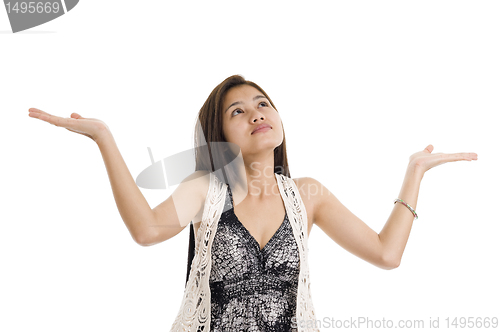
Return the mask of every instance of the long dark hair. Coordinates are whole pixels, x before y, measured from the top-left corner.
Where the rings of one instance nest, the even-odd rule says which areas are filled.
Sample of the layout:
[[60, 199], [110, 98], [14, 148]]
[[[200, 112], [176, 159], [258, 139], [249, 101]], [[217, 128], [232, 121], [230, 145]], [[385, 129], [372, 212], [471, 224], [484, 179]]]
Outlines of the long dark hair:
[[[253, 82], [245, 80], [241, 75], [234, 75], [227, 78], [216, 87], [213, 90], [198, 113], [198, 118], [200, 125], [196, 127], [194, 140], [195, 146], [196, 171], [202, 170], [214, 172], [236, 157], [229, 151], [221, 149], [219, 145], [210, 143], [217, 142], [227, 142], [224, 136], [222, 123], [223, 115], [223, 107], [224, 99], [227, 93], [231, 88], [246, 84], [255, 88], [261, 92], [269, 101], [273, 108], [278, 111], [271, 99], [263, 89]], [[285, 134], [283, 129], [283, 143], [274, 149], [274, 173], [282, 174], [290, 178], [290, 173], [287, 159]], [[195, 253], [195, 237], [193, 224], [191, 221], [190, 228], [190, 238], [189, 242], [186, 284], [188, 283], [192, 263]], [[225, 177], [232, 178], [236, 178], [236, 174], [224, 174]], [[206, 141], [207, 147], [202, 148]]]

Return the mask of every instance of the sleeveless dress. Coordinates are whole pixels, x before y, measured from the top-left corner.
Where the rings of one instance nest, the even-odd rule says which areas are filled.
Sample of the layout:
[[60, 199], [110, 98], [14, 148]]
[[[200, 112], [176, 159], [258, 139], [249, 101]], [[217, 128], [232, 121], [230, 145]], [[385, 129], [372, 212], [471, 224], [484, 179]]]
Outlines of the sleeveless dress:
[[[293, 264], [292, 251], [279, 254], [279, 250], [286, 250], [294, 243], [285, 244], [287, 236], [277, 235], [267, 243], [273, 250], [263, 249], [261, 255], [255, 253], [261, 250], [256, 240], [251, 237], [249, 233], [245, 235], [244, 226], [240, 225], [238, 237], [238, 226], [234, 225], [226, 231], [227, 236], [214, 240], [219, 230], [219, 226], [224, 210], [227, 200], [228, 185], [219, 179], [223, 176], [219, 171], [210, 173], [210, 181], [200, 226], [196, 234], [195, 252], [192, 262], [180, 309], [170, 330], [172, 332], [209, 332], [212, 325], [212, 310], [215, 320], [220, 320], [221, 323], [214, 322], [214, 331], [259, 331], [259, 320], [272, 327], [278, 325], [276, 317], [288, 317], [285, 301], [279, 298], [277, 289], [284, 290], [287, 286], [267, 287], [267, 291], [260, 290], [263, 284], [269, 284], [269, 280], [276, 282], [290, 277]], [[291, 226], [300, 259], [298, 284], [296, 288], [296, 308], [295, 317], [292, 317], [292, 328], [296, 326], [297, 332], [320, 332], [317, 327], [308, 323], [317, 321], [311, 295], [311, 284], [308, 265], [308, 224], [306, 211], [297, 186], [291, 178], [281, 174], [275, 173], [281, 197], [285, 206], [286, 216], [282, 230]], [[251, 267], [267, 277], [258, 287], [252, 287], [255, 297], [243, 296], [239, 299], [230, 296], [230, 292], [222, 292], [212, 295], [210, 281], [212, 265], [220, 272], [214, 272], [212, 282], [213, 290], [217, 292], [217, 285], [230, 285], [233, 280], [228, 277], [232, 274], [240, 276], [247, 272], [241, 269]], [[220, 243], [221, 239], [226, 242], [228, 248], [216, 249], [214, 242]], [[212, 263], [212, 255], [214, 251], [225, 253], [219, 257], [213, 256], [219, 262]], [[251, 242], [255, 241], [253, 251], [254, 260], [246, 261], [252, 255], [245, 253], [252, 253]], [[253, 326], [245, 328], [244, 323], [253, 320]], [[255, 312], [263, 314], [258, 318], [252, 318], [257, 315], [250, 308], [257, 308]], [[259, 257], [261, 266], [259, 271], [255, 257]], [[226, 299], [228, 303], [225, 308], [221, 299]], [[258, 298], [266, 303], [255, 304]], [[222, 303], [214, 305], [213, 311], [211, 301]], [[249, 287], [246, 292], [240, 294], [250, 294]], [[290, 300], [287, 307], [292, 308]], [[222, 266], [227, 266], [227, 270], [223, 270]], [[219, 231], [224, 232], [222, 225]], [[234, 325], [227, 329], [226, 325]], [[281, 268], [282, 274], [277, 273]], [[235, 313], [231, 318], [230, 312]], [[224, 220], [228, 218], [226, 213]], [[242, 308], [240, 312], [236, 308]], [[223, 281], [219, 284], [213, 283]]]
[[298, 331], [292, 325], [292, 319], [296, 314], [296, 305], [297, 291], [300, 268], [300, 259], [298, 247], [286, 211], [282, 224], [261, 251], [259, 244], [239, 220], [235, 214], [230, 187], [226, 183], [227, 187], [224, 210], [219, 221], [213, 242], [211, 255], [212, 263], [209, 281], [211, 296], [211, 318], [210, 331], [218, 332], [227, 331]]

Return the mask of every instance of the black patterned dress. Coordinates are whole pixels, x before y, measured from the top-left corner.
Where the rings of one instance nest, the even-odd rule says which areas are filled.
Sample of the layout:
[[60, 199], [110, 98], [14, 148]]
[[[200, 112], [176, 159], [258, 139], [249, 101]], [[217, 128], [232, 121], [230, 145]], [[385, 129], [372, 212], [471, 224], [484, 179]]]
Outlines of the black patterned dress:
[[228, 185], [224, 211], [219, 220], [211, 251], [212, 264], [209, 282], [211, 294], [211, 331], [217, 332], [254, 331], [266, 332], [273, 331], [296, 331], [291, 318], [295, 317], [298, 280], [300, 268], [299, 252], [290, 222], [286, 213], [282, 224], [262, 250], [255, 239], [237, 218], [235, 214], [231, 190]]

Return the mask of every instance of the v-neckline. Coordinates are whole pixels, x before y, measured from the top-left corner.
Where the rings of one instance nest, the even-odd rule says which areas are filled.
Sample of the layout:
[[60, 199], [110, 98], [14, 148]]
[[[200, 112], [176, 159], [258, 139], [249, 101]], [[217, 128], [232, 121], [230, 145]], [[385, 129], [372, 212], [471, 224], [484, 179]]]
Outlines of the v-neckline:
[[[258, 249], [260, 253], [263, 253], [268, 246], [274, 239], [282, 228], [283, 227], [284, 227], [287, 216], [286, 205], [285, 208], [285, 212], [284, 217], [282, 222], [271, 238], [269, 240], [261, 250], [260, 244], [250, 232], [243, 224], [239, 219], [235, 212], [234, 207], [234, 203], [232, 195], [232, 191], [230, 189], [229, 185], [227, 185], [227, 188], [229, 192], [231, 203], [232, 209], [232, 213], [237, 221], [241, 226], [244, 230], [250, 237], [257, 246]], [[281, 196], [281, 191], [280, 193], [280, 197], [283, 203], [283, 199]]]
[[232, 210], [232, 211], [235, 218], [244, 230], [250, 237], [253, 241], [256, 246], [257, 244], [258, 249], [260, 253], [263, 253], [268, 246], [274, 239], [285, 224], [286, 217], [287, 215], [285, 210], [285, 215], [282, 222], [280, 226], [269, 240], [264, 246], [261, 250], [260, 245], [260, 244], [255, 238], [248, 230], [239, 219], [235, 213], [234, 210], [234, 206]]

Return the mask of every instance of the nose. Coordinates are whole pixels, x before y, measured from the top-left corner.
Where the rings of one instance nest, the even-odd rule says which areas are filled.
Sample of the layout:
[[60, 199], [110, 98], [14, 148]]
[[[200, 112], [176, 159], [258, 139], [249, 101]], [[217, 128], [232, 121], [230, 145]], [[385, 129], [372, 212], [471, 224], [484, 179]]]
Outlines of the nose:
[[254, 123], [258, 121], [258, 119], [261, 119], [259, 120], [264, 121], [265, 119], [264, 115], [261, 113], [259, 112], [261, 111], [256, 110], [254, 114], [252, 115], [251, 120], [252, 118], [252, 123]]

